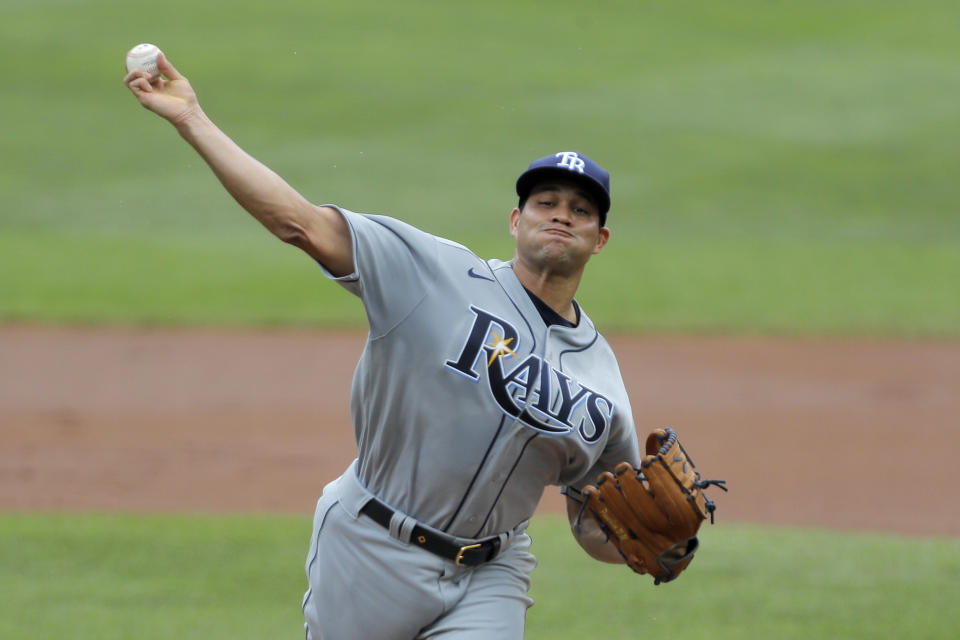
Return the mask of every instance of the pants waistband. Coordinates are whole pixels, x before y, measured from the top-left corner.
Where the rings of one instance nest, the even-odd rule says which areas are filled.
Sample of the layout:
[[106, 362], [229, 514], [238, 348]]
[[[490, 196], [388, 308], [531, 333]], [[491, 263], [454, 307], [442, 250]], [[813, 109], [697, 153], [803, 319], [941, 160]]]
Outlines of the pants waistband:
[[382, 502], [359, 481], [356, 459], [336, 482], [338, 498], [342, 507], [355, 517], [366, 516], [379, 524], [394, 538], [424, 549], [451, 561], [460, 566], [476, 566], [493, 559], [508, 548], [515, 538], [526, 530], [529, 521], [523, 522], [510, 531], [482, 539], [463, 538], [442, 532], [399, 511]]
[[[499, 537], [493, 537], [460, 546], [452, 537], [432, 531], [415, 523], [410, 532], [409, 542], [441, 557], [452, 561], [458, 566], [477, 566], [494, 558], [500, 549], [501, 542]], [[397, 512], [373, 497], [361, 508], [360, 513], [369, 517], [389, 531], [394, 517]]]

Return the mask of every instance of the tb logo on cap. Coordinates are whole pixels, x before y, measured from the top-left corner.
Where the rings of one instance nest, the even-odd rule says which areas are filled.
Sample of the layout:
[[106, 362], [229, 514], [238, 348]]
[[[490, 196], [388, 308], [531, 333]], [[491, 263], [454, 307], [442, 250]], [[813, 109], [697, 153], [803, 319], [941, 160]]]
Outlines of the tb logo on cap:
[[585, 164], [577, 152], [568, 151], [556, 153], [555, 156], [561, 158], [557, 165], [559, 167], [563, 167], [570, 170], [575, 170], [582, 174], [584, 173]]

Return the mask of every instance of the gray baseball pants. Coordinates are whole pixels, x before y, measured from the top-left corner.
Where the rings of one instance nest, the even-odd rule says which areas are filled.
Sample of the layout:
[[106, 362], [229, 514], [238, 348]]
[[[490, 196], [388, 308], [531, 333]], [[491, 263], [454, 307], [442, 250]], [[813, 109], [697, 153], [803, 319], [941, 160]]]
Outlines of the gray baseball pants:
[[534, 603], [527, 594], [536, 560], [529, 551], [530, 539], [525, 532], [527, 522], [501, 537], [501, 550], [495, 558], [477, 567], [463, 567], [407, 542], [415, 521], [398, 513], [390, 531], [358, 512], [372, 495], [358, 481], [354, 462], [341, 477], [327, 485], [317, 505], [306, 566], [309, 587], [302, 602], [307, 640], [413, 640], [428, 639], [457, 640], [522, 639], [526, 611]]

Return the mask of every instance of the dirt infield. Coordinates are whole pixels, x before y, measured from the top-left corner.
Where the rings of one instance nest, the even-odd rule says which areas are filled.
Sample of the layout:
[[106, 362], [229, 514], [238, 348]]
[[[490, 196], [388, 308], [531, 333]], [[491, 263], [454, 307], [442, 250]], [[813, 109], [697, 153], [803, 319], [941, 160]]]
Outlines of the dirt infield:
[[[0, 327], [0, 510], [269, 511], [310, 513], [323, 484], [341, 471], [355, 454], [347, 400], [351, 376], [365, 336], [355, 333], [100, 329]], [[729, 481], [731, 493], [716, 495], [721, 522], [751, 522], [942, 535], [960, 535], [960, 511], [954, 502], [951, 474], [960, 443], [960, 343], [944, 341], [653, 337], [611, 337], [618, 354], [641, 433], [661, 425], [677, 428], [701, 469]], [[552, 487], [541, 504], [541, 510], [559, 510], [561, 502]]]

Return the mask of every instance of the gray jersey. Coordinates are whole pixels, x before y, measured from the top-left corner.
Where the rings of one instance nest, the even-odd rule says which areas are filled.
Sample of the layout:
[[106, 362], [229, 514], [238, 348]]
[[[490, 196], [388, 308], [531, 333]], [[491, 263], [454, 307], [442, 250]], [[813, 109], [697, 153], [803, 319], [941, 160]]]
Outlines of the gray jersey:
[[481, 259], [461, 245], [430, 235], [393, 218], [359, 214], [340, 209], [352, 232], [355, 272], [335, 280], [362, 299], [369, 322], [369, 336], [354, 376], [351, 400], [360, 481], [384, 502], [433, 527], [458, 536], [476, 538], [503, 532], [530, 518], [547, 484], [580, 487], [594, 481], [597, 473], [624, 460], [639, 464], [639, 449], [628, 398], [613, 351], [584, 312], [575, 328], [546, 324], [508, 262]]

